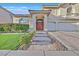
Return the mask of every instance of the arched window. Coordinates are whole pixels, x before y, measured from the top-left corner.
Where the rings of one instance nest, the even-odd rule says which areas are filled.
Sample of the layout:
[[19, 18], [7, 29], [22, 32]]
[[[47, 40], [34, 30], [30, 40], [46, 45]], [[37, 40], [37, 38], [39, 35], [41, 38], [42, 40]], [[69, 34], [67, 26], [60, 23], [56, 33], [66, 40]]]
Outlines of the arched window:
[[67, 12], [68, 14], [71, 13], [72, 9], [72, 7], [68, 7], [70, 8], [67, 8]]

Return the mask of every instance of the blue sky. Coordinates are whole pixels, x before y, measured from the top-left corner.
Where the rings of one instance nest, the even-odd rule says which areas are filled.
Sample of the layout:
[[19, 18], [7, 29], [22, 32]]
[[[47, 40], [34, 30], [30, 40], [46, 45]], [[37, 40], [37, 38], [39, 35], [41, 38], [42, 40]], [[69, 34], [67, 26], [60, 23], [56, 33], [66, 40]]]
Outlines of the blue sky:
[[29, 13], [28, 10], [41, 10], [43, 4], [44, 5], [58, 5], [60, 3], [0, 3], [0, 7], [1, 6], [5, 8], [15, 14], [28, 14]]

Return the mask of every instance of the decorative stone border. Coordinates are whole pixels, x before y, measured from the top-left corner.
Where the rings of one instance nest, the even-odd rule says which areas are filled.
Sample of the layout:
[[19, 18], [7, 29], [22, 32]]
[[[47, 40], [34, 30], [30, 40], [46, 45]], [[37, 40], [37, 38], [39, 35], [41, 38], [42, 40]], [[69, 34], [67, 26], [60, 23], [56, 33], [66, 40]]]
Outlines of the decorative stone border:
[[67, 51], [69, 49], [55, 38], [57, 37], [52, 36], [50, 33], [47, 33], [49, 37], [50, 39], [51, 37], [51, 41], [53, 42], [51, 42], [56, 51]]
[[31, 44], [25, 44], [21, 45], [18, 49], [19, 50], [27, 50], [30, 45]]

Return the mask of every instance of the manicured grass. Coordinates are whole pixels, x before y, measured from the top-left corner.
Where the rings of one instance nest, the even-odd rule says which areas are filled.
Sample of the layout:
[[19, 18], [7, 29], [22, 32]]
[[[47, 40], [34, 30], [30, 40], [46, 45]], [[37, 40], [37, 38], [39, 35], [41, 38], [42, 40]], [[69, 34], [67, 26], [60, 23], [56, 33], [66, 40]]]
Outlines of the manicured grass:
[[0, 33], [0, 50], [14, 50], [18, 48], [19, 48], [20, 45], [25, 44], [29, 44], [30, 43], [33, 36], [33, 33], [16, 33], [12, 34], [8, 33], [10, 34], [6, 33], [2, 33], [1, 35]]
[[15, 50], [19, 44], [19, 42], [20, 34], [0, 34], [0, 50]]

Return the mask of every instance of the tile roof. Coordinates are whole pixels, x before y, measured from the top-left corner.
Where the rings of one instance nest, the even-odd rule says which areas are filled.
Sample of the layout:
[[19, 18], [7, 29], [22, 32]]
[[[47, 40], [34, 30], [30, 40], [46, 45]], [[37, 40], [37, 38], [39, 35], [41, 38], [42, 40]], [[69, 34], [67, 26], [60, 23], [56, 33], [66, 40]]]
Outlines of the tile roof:
[[15, 17], [31, 17], [31, 15], [29, 14], [15, 14]]
[[56, 6], [43, 6], [43, 9], [58, 9], [60, 7]]
[[50, 10], [30, 10], [28, 11], [32, 14], [48, 14], [52, 11]]

